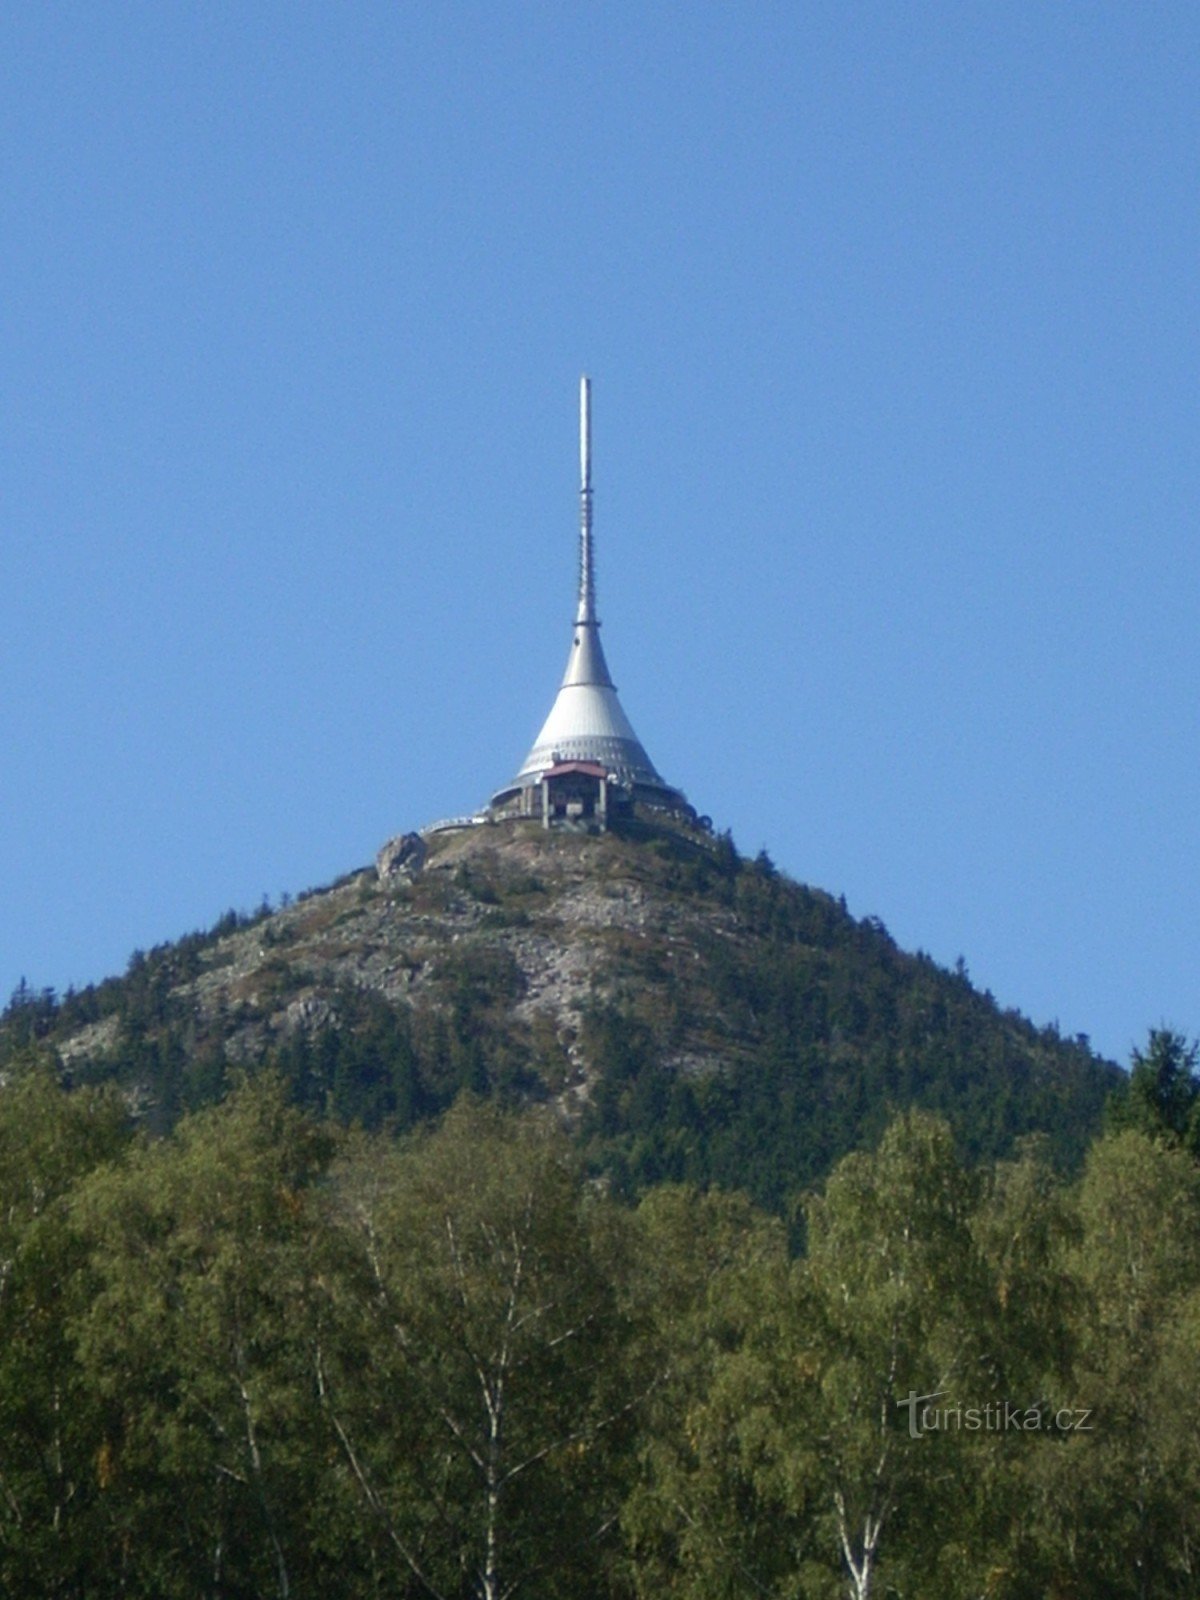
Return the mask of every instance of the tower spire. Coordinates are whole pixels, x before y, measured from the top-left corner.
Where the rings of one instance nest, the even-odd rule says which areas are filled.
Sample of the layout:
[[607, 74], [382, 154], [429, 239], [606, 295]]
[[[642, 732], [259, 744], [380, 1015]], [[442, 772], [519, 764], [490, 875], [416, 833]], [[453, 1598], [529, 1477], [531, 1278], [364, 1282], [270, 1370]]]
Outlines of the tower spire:
[[580, 379], [580, 584], [576, 624], [596, 625], [594, 569], [592, 537], [591, 428], [591, 379], [585, 374]]
[[592, 531], [591, 379], [585, 374], [580, 379], [580, 502], [579, 593], [566, 667], [555, 701], [534, 743], [512, 782], [492, 797], [492, 815], [529, 815], [528, 803], [547, 772], [557, 772], [561, 763], [584, 763], [595, 767], [633, 796], [649, 804], [684, 811], [690, 810], [682, 795], [665, 783], [654, 767], [622, 709], [601, 646], [596, 612]]

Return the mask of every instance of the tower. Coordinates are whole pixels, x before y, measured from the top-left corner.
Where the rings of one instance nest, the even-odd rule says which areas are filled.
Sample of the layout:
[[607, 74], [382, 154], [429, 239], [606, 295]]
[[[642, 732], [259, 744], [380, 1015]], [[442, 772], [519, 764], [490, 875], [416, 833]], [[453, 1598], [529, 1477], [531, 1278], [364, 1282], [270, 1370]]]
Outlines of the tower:
[[637, 803], [687, 815], [693, 815], [682, 793], [668, 785], [657, 772], [621, 706], [601, 645], [596, 608], [592, 517], [591, 426], [591, 380], [585, 375], [580, 382], [580, 542], [578, 599], [566, 668], [552, 708], [515, 778], [493, 796], [490, 808], [493, 817], [541, 816], [544, 822], [581, 818], [604, 821], [612, 808]]

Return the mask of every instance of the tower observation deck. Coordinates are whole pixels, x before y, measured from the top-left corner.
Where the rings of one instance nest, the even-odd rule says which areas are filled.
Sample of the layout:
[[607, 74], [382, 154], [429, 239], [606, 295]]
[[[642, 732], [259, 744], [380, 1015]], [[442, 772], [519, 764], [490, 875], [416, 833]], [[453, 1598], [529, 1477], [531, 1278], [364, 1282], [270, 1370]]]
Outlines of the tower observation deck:
[[580, 387], [580, 547], [578, 599], [565, 672], [550, 712], [514, 779], [491, 797], [490, 813], [495, 817], [547, 815], [544, 796], [534, 796], [548, 778], [562, 773], [603, 778], [603, 791], [613, 790], [613, 799], [693, 815], [685, 797], [659, 775], [621, 706], [602, 648], [596, 609], [592, 523], [591, 444], [591, 381], [584, 375]]

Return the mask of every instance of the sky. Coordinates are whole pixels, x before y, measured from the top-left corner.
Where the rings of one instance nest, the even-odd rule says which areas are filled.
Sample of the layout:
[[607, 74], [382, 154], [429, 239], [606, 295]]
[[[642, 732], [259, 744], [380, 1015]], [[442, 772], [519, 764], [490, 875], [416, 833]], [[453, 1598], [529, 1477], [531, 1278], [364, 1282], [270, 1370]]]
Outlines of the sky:
[[1200, 1034], [1199, 638], [1200, 7], [1164, 4], [627, 3], [74, 3], [0, 7], [0, 1000], [23, 978], [61, 991], [124, 970], [131, 953], [367, 864], [387, 837], [478, 806], [516, 770], [549, 708], [567, 656], [576, 577], [577, 381], [592, 375], [597, 589], [606, 652], [626, 711], [660, 771], [740, 845], [883, 922], [901, 946], [966, 965], [977, 988], [1124, 1063], [1155, 1025]]

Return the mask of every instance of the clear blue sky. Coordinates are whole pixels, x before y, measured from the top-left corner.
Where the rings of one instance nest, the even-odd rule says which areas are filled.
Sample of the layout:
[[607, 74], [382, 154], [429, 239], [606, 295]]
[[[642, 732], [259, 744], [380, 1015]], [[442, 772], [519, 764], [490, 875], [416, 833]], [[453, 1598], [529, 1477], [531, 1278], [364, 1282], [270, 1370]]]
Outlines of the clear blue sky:
[[1199, 513], [1200, 509], [1200, 9], [1194, 5], [888, 4], [97, 4], [7, 5], [0, 19], [0, 661], [0, 987], [80, 984], [123, 969], [130, 953], [367, 862], [387, 836], [475, 806], [514, 771], [548, 709], [566, 655], [575, 575], [576, 384], [593, 378], [598, 589], [607, 653], [627, 711], [660, 770], [737, 839], [948, 965], [962, 954], [978, 986], [1120, 1059], [1160, 1021], [1200, 1033]]

